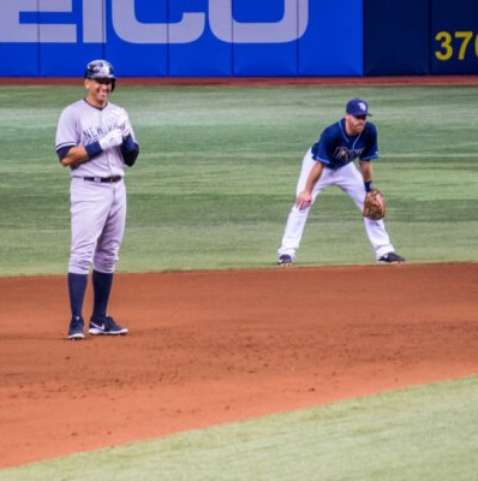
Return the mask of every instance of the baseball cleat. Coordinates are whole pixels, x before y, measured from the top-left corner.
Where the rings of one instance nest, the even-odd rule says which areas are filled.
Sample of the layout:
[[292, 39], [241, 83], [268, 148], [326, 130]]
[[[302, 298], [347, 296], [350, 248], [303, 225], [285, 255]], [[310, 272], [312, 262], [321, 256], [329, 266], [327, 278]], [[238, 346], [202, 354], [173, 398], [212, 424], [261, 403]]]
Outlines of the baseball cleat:
[[379, 258], [377, 262], [387, 264], [396, 263], [404, 263], [406, 259], [399, 255], [394, 252], [390, 252], [385, 255]]
[[96, 320], [91, 320], [89, 326], [89, 335], [125, 335], [128, 333], [128, 329], [117, 324], [112, 317], [108, 316], [100, 321]]
[[72, 317], [69, 327], [68, 332], [67, 339], [74, 340], [80, 340], [85, 338], [84, 331], [83, 333], [84, 322], [82, 318], [78, 317]]
[[293, 261], [291, 256], [287, 254], [282, 254], [284, 255], [280, 255], [278, 260], [277, 263], [280, 267], [281, 266], [285, 267], [290, 265], [294, 262]]

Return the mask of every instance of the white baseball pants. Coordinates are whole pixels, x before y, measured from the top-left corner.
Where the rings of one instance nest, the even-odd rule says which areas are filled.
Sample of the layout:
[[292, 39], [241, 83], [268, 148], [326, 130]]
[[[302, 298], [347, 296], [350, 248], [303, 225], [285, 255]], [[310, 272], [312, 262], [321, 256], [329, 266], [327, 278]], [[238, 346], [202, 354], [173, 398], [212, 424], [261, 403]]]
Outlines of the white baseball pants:
[[126, 189], [123, 179], [115, 183], [103, 183], [87, 181], [81, 178], [72, 178], [70, 187], [71, 213], [71, 245], [69, 265], [69, 272], [79, 274], [87, 274], [92, 264], [96, 271], [104, 273], [113, 273], [115, 269], [118, 258], [119, 249], [124, 235], [126, 218]]
[[[352, 162], [336, 170], [324, 167], [321, 176], [313, 189], [312, 205], [322, 190], [330, 186], [337, 186], [341, 189], [353, 200], [360, 212], [362, 212], [366, 194], [362, 175], [354, 163]], [[278, 251], [278, 255], [288, 254], [294, 259], [296, 252], [299, 247], [310, 210], [310, 207], [299, 211], [295, 203], [289, 214], [281, 245]], [[394, 250], [385, 228], [383, 220], [375, 221], [367, 218], [363, 218], [365, 230], [377, 260], [384, 255]], [[315, 162], [309, 149], [304, 157], [296, 191], [297, 195], [304, 190], [309, 173]]]

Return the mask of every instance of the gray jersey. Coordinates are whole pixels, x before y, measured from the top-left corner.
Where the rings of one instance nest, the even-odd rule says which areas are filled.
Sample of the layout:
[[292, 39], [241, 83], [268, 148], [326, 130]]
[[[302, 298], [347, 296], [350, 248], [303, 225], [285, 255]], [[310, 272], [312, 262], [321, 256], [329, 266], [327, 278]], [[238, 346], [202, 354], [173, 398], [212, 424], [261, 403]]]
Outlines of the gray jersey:
[[[110, 102], [102, 110], [94, 107], [82, 99], [66, 107], [61, 114], [58, 123], [56, 135], [55, 148], [57, 150], [70, 146], [87, 145], [99, 140], [104, 135], [116, 128], [129, 132], [135, 139], [133, 130], [127, 114], [126, 110]], [[70, 171], [71, 177], [83, 177], [88, 176], [97, 177], [124, 176], [124, 161], [119, 147], [109, 149], [89, 161], [78, 166]]]

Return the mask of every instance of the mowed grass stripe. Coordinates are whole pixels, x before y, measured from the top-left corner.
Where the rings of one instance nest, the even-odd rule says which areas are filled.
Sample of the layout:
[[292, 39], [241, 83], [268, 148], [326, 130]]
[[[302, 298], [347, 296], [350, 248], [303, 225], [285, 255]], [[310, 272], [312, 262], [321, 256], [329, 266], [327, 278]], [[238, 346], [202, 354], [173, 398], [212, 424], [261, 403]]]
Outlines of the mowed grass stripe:
[[[128, 108], [143, 151], [136, 167], [128, 170], [129, 212], [124, 247], [121, 251], [119, 271], [180, 270], [187, 268], [272, 267], [295, 191], [301, 160], [308, 147], [316, 140], [324, 127], [341, 117], [346, 99], [359, 95], [368, 99], [378, 128], [381, 159], [375, 165], [375, 184], [385, 192], [388, 204], [387, 226], [396, 249], [410, 261], [477, 260], [478, 254], [475, 210], [478, 139], [476, 132], [478, 121], [471, 107], [478, 93], [477, 87], [347, 87], [289, 86], [268, 88], [192, 87], [128, 87], [119, 85], [112, 100]], [[56, 123], [62, 108], [84, 94], [81, 87], [42, 86], [0, 87], [0, 129], [3, 133], [0, 178], [3, 211], [0, 217], [0, 275], [63, 273], [67, 267], [70, 234], [69, 215], [68, 172], [60, 166], [53, 150]], [[306, 229], [298, 260], [302, 264], [361, 264], [375, 262], [361, 225], [361, 215], [339, 190], [330, 190], [321, 195]]]
[[184, 433], [156, 440], [80, 454], [28, 466], [0, 471], [0, 481], [128, 481], [132, 480], [211, 481], [278, 481], [346, 481], [424, 481], [468, 481], [475, 478], [478, 467], [477, 451], [478, 447], [478, 377], [441, 383], [342, 402], [328, 406], [269, 416], [259, 419]]

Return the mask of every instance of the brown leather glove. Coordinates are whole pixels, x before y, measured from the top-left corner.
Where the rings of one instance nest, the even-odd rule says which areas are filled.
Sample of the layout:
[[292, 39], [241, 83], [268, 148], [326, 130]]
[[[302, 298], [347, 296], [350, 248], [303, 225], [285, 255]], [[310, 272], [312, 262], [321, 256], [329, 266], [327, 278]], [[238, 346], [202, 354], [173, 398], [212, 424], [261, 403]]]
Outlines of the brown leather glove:
[[365, 199], [363, 212], [363, 216], [368, 218], [372, 220], [379, 220], [385, 217], [386, 210], [385, 201], [383, 193], [377, 189], [373, 189], [372, 191], [368, 192]]

